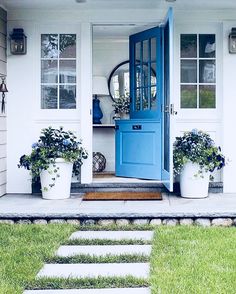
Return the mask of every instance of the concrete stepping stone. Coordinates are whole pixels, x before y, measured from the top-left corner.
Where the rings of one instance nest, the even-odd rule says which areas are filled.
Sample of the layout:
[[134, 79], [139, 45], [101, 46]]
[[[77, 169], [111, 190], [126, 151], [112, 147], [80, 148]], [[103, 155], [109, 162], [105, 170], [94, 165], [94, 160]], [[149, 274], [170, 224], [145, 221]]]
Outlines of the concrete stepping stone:
[[133, 254], [144, 255], [149, 256], [151, 252], [151, 245], [104, 245], [98, 246], [100, 245], [89, 246], [91, 245], [85, 246], [80, 246], [71, 245], [67, 246], [60, 246], [57, 252], [56, 253], [57, 256], [64, 257], [72, 257], [70, 256], [85, 254], [85, 255], [98, 256], [114, 255]]
[[103, 239], [116, 240], [129, 239], [138, 240], [151, 241], [153, 237], [154, 233], [153, 231], [78, 231], [76, 232], [75, 232], [71, 235], [70, 240], [79, 239]]
[[95, 278], [99, 276], [104, 277], [124, 277], [128, 275], [138, 278], [148, 278], [149, 274], [149, 263], [103, 263], [99, 264], [45, 264], [36, 277], [45, 277], [68, 278], [85, 278], [89, 277], [91, 278]]
[[148, 288], [122, 288], [110, 289], [106, 288], [108, 289], [85, 289], [77, 290], [79, 289], [61, 290], [27, 290], [22, 294], [151, 294], [151, 290]]

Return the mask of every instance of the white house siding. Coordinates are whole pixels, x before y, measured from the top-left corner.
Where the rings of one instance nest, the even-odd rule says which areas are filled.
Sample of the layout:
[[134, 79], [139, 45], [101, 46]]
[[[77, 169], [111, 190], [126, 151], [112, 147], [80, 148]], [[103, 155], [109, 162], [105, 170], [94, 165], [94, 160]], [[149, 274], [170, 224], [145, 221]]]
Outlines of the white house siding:
[[[0, 113], [0, 196], [4, 195], [6, 192], [6, 180], [7, 176], [6, 157], [6, 152], [7, 134], [6, 113]], [[6, 75], [6, 23], [7, 15], [5, 10], [1, 8], [0, 9], [0, 76], [2, 75]], [[0, 97], [0, 101], [1, 103], [1, 99]]]
[[[92, 24], [117, 23], [138, 23], [142, 24], [151, 23], [155, 26], [164, 18], [166, 11], [160, 10], [121, 10], [67, 11], [35, 11], [17, 10], [9, 12], [9, 32], [15, 27], [23, 27], [28, 38], [28, 53], [24, 56], [8, 56], [8, 86], [11, 91], [8, 95], [8, 152], [12, 155], [8, 157], [8, 192], [31, 192], [31, 187], [28, 173], [23, 170], [18, 170], [16, 165], [21, 154], [30, 151], [31, 144], [36, 139], [41, 128], [50, 124], [55, 125], [64, 125], [75, 130], [83, 139], [88, 151], [92, 154], [92, 124], [90, 111], [92, 102], [91, 87], [92, 77], [91, 30]], [[236, 185], [232, 184], [232, 178], [236, 170], [236, 160], [230, 127], [235, 125], [235, 116], [233, 112], [236, 108], [234, 72], [236, 65], [236, 55], [228, 55], [228, 35], [232, 27], [236, 25], [236, 11], [214, 11], [192, 11], [188, 14], [184, 11], [175, 11], [175, 37], [174, 41], [175, 51], [174, 75], [175, 91], [175, 106], [178, 114], [175, 118], [175, 136], [186, 130], [198, 128], [209, 132], [219, 145], [223, 145], [225, 152], [231, 160], [224, 173], [224, 188], [226, 192], [236, 192]], [[62, 112], [39, 111], [40, 92], [39, 88], [40, 80], [40, 48], [39, 37], [42, 32], [52, 32], [54, 26], [55, 31], [61, 32], [65, 29], [72, 32], [76, 31], [80, 37], [79, 66], [79, 109], [70, 116]], [[179, 51], [179, 38], [181, 33], [215, 33], [217, 42], [217, 110], [184, 110], [179, 107], [180, 96], [179, 84], [180, 80]], [[92, 182], [91, 158], [83, 165], [82, 176], [82, 182]], [[99, 67], [100, 65], [94, 61], [93, 66], [94, 74], [107, 74], [108, 66]], [[101, 58], [102, 44], [94, 44], [98, 51], [92, 57]], [[104, 52], [108, 52], [106, 43], [103, 43]], [[217, 175], [216, 180], [221, 180], [221, 175]], [[116, 64], [123, 60], [119, 56]], [[114, 67], [112, 62], [110, 70]]]

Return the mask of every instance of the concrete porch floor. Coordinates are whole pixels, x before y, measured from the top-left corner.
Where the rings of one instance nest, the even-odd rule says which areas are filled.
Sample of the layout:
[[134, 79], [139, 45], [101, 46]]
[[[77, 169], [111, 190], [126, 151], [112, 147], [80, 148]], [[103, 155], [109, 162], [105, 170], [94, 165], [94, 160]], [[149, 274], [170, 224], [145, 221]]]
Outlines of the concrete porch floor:
[[22, 194], [9, 194], [0, 198], [0, 218], [155, 218], [164, 217], [169, 218], [174, 217], [178, 218], [189, 217], [229, 217], [233, 218], [236, 217], [236, 194], [210, 194], [208, 198], [192, 200], [193, 199], [185, 199], [175, 195], [163, 193], [163, 201], [82, 201], [82, 194], [72, 194], [71, 199], [61, 200], [43, 200], [40, 195]]

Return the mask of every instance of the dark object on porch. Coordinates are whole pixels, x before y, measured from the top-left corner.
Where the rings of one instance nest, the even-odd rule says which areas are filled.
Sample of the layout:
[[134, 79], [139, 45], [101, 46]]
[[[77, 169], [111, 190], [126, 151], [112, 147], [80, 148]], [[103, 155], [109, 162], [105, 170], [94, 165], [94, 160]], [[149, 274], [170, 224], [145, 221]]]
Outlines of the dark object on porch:
[[5, 113], [5, 93], [8, 92], [5, 82], [5, 77], [3, 76], [1, 77], [2, 81], [2, 82], [0, 86], [0, 93], [2, 93], [2, 101], [1, 112], [4, 113]]
[[83, 198], [84, 201], [99, 200], [162, 200], [162, 196], [160, 192], [113, 192], [89, 192], [88, 194], [87, 192]]
[[102, 153], [98, 152], [93, 152], [93, 172], [102, 172], [106, 167], [106, 159], [104, 155]]

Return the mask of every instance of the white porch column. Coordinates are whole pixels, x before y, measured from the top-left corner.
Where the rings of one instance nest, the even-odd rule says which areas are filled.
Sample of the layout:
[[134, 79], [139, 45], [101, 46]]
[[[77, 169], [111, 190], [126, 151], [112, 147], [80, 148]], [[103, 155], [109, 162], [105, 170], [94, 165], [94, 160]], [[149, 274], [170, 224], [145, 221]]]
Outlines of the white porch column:
[[225, 22], [223, 29], [223, 39], [224, 43], [223, 54], [223, 132], [224, 152], [230, 161], [223, 171], [224, 179], [224, 193], [236, 193], [236, 138], [235, 134], [236, 118], [236, 89], [235, 85], [236, 67], [236, 54], [230, 54], [228, 50], [228, 36], [230, 32], [232, 27], [236, 27], [236, 22]]
[[92, 27], [91, 23], [85, 23], [81, 23], [81, 29], [80, 66], [80, 92], [81, 100], [80, 109], [81, 127], [80, 134], [83, 141], [83, 145], [87, 150], [89, 155], [88, 159], [85, 160], [81, 170], [81, 183], [92, 183]]

